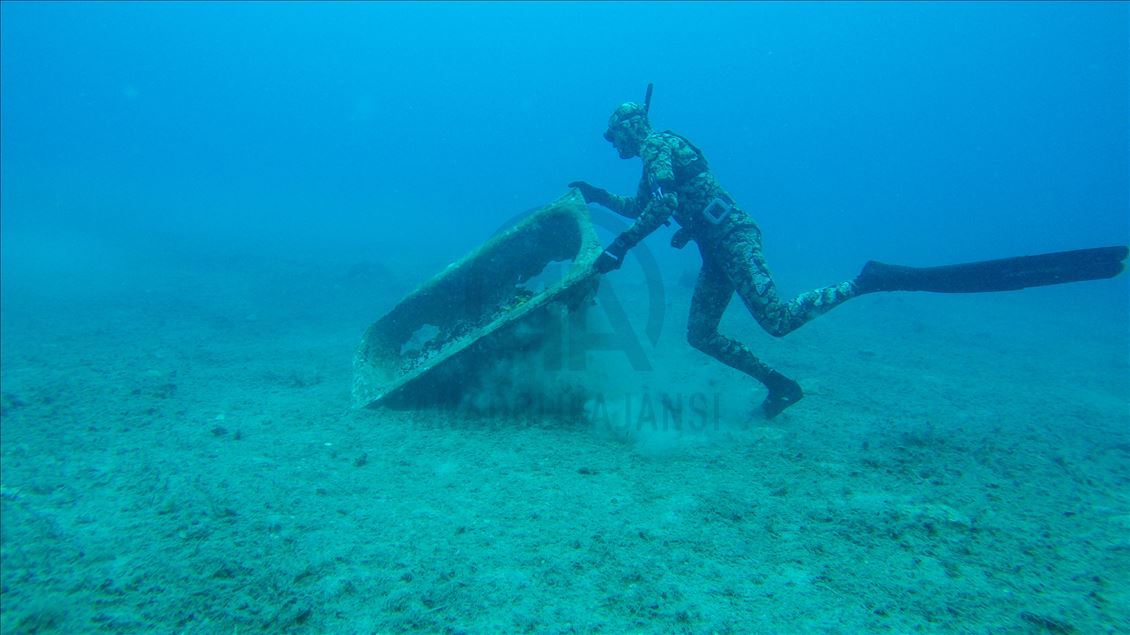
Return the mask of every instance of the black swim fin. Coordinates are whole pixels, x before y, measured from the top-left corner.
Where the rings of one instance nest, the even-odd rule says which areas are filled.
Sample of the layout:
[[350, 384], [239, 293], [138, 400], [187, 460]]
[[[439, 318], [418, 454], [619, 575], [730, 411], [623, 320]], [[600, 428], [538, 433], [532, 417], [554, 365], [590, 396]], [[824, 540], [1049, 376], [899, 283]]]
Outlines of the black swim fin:
[[854, 283], [859, 294], [881, 291], [923, 291], [945, 293], [967, 293], [1018, 290], [1024, 288], [1110, 278], [1122, 272], [1129, 251], [1127, 246], [1112, 246], [942, 266], [921, 268], [887, 264], [875, 261], [867, 262]]

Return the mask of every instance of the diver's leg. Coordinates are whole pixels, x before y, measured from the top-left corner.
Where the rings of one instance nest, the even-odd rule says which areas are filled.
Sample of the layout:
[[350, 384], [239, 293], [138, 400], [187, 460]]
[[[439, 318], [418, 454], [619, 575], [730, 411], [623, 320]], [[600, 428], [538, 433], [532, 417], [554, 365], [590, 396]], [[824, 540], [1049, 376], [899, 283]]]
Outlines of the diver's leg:
[[734, 287], [725, 274], [708, 255], [704, 254], [703, 265], [698, 277], [691, 302], [687, 338], [692, 346], [727, 365], [756, 379], [768, 388], [769, 394], [761, 406], [770, 419], [803, 397], [803, 392], [797, 383], [767, 366], [740, 342], [724, 336], [718, 332], [718, 325], [734, 293]]
[[859, 294], [851, 281], [806, 292], [787, 302], [781, 302], [762, 252], [759, 232], [745, 231], [731, 235], [731, 239], [723, 248], [724, 252], [723, 267], [746, 307], [765, 331], [776, 337], [782, 337]]

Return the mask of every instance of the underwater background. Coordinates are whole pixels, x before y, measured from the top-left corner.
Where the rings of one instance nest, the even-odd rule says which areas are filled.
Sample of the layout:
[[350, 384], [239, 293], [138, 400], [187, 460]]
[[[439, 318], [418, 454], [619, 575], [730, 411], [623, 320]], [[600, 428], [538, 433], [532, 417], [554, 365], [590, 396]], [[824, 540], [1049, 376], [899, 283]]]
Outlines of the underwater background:
[[981, 295], [876, 294], [855, 300], [784, 339], [771, 339], [735, 301], [721, 327], [806, 388], [807, 398], [770, 422], [756, 411], [764, 389], [685, 344], [686, 318], [698, 254], [670, 249], [665, 227], [642, 244], [659, 269], [629, 264], [606, 277], [638, 332], [657, 310], [664, 320], [656, 338], [640, 337], [650, 368], [628, 366], [619, 351], [592, 352], [572, 381], [620, 408], [662, 395], [704, 395], [712, 405], [708, 426], [578, 417], [487, 418], [439, 409], [351, 409], [352, 357], [366, 328], [412, 290], [578, 178], [629, 195], [639, 182], [639, 160], [622, 161], [602, 136], [610, 112], [655, 83], [651, 122], [684, 134], [703, 150], [720, 181], [762, 228], [767, 259], [783, 296], [851, 278], [866, 260], [931, 265], [1130, 243], [1130, 5], [1123, 3], [0, 3], [0, 632], [81, 632], [980, 632], [1130, 633], [1130, 281], [1108, 280]]

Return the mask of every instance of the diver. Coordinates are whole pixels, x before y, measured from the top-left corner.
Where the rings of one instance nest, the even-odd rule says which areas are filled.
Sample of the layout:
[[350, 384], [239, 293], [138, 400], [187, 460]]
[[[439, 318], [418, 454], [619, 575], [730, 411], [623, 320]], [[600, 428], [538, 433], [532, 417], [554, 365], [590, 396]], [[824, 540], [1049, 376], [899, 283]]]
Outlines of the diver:
[[648, 118], [652, 89], [650, 83], [643, 105], [632, 102], [622, 104], [611, 115], [603, 138], [611, 143], [622, 159], [642, 158], [643, 171], [635, 197], [619, 196], [580, 180], [568, 185], [579, 190], [587, 203], [594, 203], [635, 221], [599, 255], [593, 266], [601, 275], [620, 268], [628, 251], [672, 217], [679, 225], [670, 244], [680, 250], [693, 240], [703, 259], [691, 300], [687, 339], [693, 347], [762, 383], [769, 391], [761, 406], [767, 418], [772, 418], [804, 397], [799, 383], [767, 365], [740, 342], [718, 332], [719, 323], [735, 292], [761, 327], [770, 334], [780, 338], [856, 296], [877, 291], [927, 291], [955, 293], [1008, 290], [1117, 276], [1128, 253], [1125, 245], [930, 268], [907, 267], [869, 261], [855, 279], [807, 292], [785, 302], [780, 298], [763, 255], [760, 228], [713, 176], [702, 152], [690, 140], [672, 131], [654, 132]]

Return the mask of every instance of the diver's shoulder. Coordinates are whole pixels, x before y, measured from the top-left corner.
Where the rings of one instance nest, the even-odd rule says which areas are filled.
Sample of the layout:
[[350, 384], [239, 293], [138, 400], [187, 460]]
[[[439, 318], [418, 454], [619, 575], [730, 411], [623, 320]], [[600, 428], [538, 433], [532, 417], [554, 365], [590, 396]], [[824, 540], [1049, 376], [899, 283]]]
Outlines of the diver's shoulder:
[[661, 132], [654, 132], [646, 137], [641, 144], [642, 149], [650, 150], [654, 152], [669, 151], [677, 148], [684, 144], [683, 140], [677, 135], [673, 134], [667, 131]]

